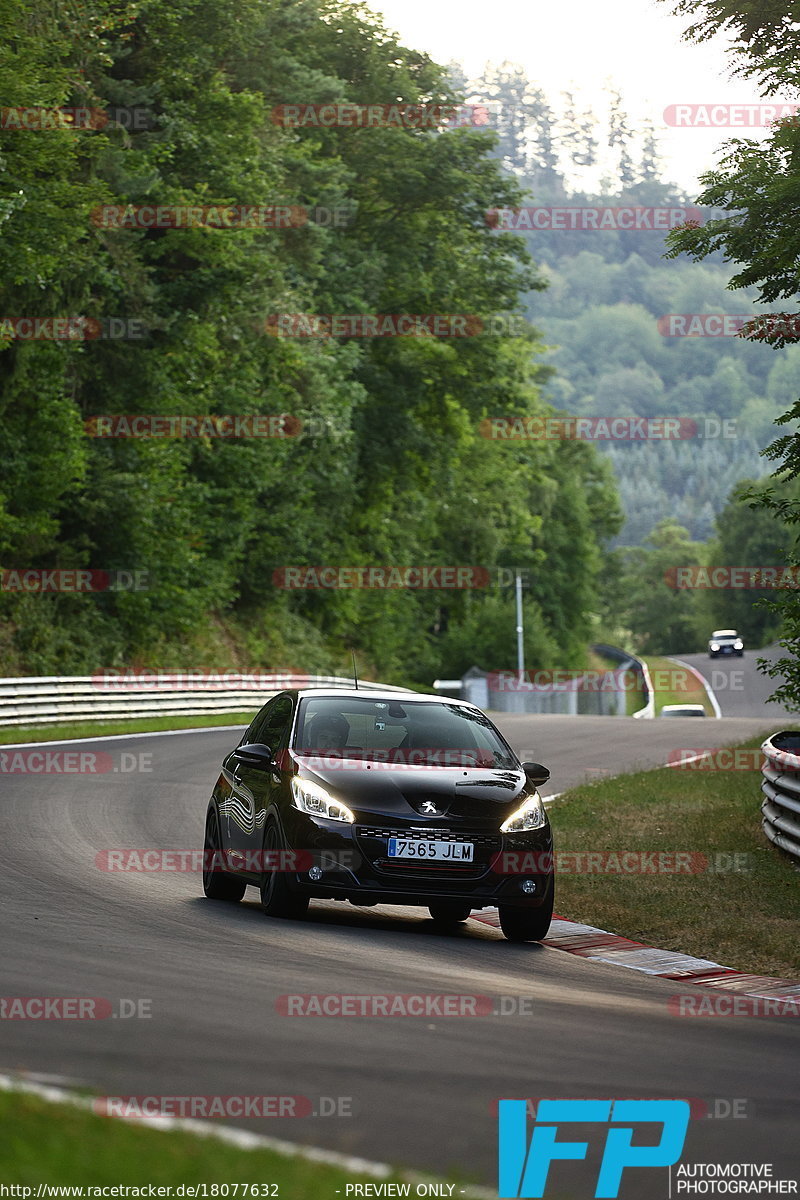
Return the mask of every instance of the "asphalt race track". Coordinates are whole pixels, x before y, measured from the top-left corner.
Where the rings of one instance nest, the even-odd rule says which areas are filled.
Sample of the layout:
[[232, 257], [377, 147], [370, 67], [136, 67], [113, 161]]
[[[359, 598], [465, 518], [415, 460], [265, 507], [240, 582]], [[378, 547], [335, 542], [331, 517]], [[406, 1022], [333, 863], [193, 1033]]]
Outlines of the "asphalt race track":
[[[708, 1103], [744, 1101], [745, 1118], [692, 1120], [682, 1162], [773, 1163], [775, 1177], [797, 1178], [800, 1170], [797, 1028], [790, 1018], [678, 1018], [669, 1011], [668, 997], [699, 990], [617, 967], [593, 964], [551, 948], [508, 944], [495, 929], [471, 921], [454, 935], [437, 934], [424, 909], [372, 908], [317, 901], [303, 924], [269, 920], [261, 913], [254, 888], [238, 906], [203, 899], [199, 875], [188, 873], [111, 873], [97, 868], [95, 855], [108, 848], [199, 848], [208, 794], [220, 759], [237, 735], [217, 731], [119, 739], [83, 747], [111, 754], [111, 769], [97, 776], [5, 776], [0, 797], [3, 996], [78, 996], [151, 1001], [150, 1019], [0, 1020], [0, 1071], [39, 1072], [110, 1095], [302, 1095], [351, 1098], [352, 1116], [240, 1120], [243, 1128], [439, 1174], [454, 1168], [489, 1187], [496, 1187], [497, 1124], [492, 1105], [499, 1097], [698, 1098]], [[670, 749], [697, 744], [699, 721], [507, 716], [498, 719], [519, 752], [552, 768], [551, 793], [602, 772], [664, 762]], [[275, 1010], [279, 995], [309, 993], [468, 993], [526, 1000], [527, 1013], [478, 1017], [285, 1017]], [[603, 1139], [594, 1130], [589, 1162], [553, 1166], [547, 1197], [592, 1197]], [[773, 720], [740, 718], [704, 723], [715, 746], [778, 727]], [[620, 1197], [667, 1198], [667, 1171], [627, 1170]], [[585, 1132], [577, 1128], [559, 1133], [563, 1141]]]
[[772, 646], [761, 650], [746, 649], [742, 658], [730, 657], [710, 659], [707, 653], [681, 656], [682, 661], [694, 667], [714, 689], [723, 717], [758, 716], [771, 717], [777, 722], [774, 727], [776, 731], [785, 719], [793, 723], [798, 720], [798, 714], [789, 714], [781, 705], [769, 701], [769, 697], [779, 684], [779, 680], [770, 678], [758, 670], [756, 661], [760, 658], [775, 661], [786, 653], [778, 647]]

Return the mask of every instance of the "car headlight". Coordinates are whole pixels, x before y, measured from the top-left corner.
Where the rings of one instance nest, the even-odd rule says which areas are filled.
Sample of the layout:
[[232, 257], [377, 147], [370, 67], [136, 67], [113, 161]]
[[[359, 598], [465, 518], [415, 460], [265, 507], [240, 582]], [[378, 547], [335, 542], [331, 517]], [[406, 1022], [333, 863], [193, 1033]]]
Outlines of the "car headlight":
[[537, 829], [542, 827], [546, 822], [546, 814], [539, 792], [535, 792], [527, 797], [521, 807], [505, 820], [499, 829], [503, 833], [513, 833]]
[[292, 781], [291, 785], [294, 806], [300, 811], [313, 816], [320, 816], [328, 819], [350, 823], [355, 822], [355, 815], [348, 807], [332, 797], [326, 790], [319, 785], [311, 781], [296, 777]]
[[710, 645], [710, 649], [713, 651], [717, 651], [720, 647], [718, 643], [714, 642], [713, 641]]
[[743, 648], [743, 642], [740, 640], [736, 640], [734, 644], [734, 648], [738, 650]]

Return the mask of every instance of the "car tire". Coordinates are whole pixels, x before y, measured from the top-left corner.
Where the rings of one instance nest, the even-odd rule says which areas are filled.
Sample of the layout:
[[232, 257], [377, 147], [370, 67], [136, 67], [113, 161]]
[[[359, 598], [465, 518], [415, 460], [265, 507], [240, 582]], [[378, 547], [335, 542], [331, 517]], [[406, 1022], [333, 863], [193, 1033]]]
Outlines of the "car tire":
[[218, 814], [215, 806], [211, 805], [207, 813], [204, 842], [203, 887], [205, 896], [210, 899], [232, 902], [239, 902], [243, 898], [247, 884], [236, 877], [218, 870], [206, 869], [213, 867], [212, 856], [221, 851], [221, 841]]
[[499, 905], [499, 920], [501, 929], [507, 940], [515, 942], [541, 941], [546, 937], [551, 923], [553, 910], [553, 891], [544, 905], [537, 908], [528, 908], [505, 905]]
[[[306, 915], [309, 905], [309, 897], [291, 891], [285, 872], [277, 871], [265, 871], [262, 875], [262, 881], [260, 887], [262, 910], [270, 917], [282, 919], [301, 919]], [[285, 850], [282, 837], [275, 821], [269, 821], [265, 829], [264, 846], [265, 852]]]
[[430, 915], [435, 923], [445, 925], [454, 925], [462, 923], [468, 919], [472, 911], [471, 905], [464, 903], [442, 901], [428, 906]]

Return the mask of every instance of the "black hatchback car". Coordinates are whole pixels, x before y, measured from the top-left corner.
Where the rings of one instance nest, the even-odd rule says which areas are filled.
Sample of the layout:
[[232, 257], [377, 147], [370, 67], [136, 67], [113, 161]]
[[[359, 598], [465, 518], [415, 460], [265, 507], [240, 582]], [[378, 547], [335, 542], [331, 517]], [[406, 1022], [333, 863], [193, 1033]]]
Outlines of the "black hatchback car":
[[486, 715], [469, 703], [415, 693], [315, 688], [281, 692], [261, 709], [234, 750], [224, 760], [206, 814], [203, 883], [206, 897], [239, 902], [249, 884], [260, 888], [263, 910], [271, 917], [298, 918], [306, 914], [311, 899], [336, 899], [369, 906], [380, 903], [428, 907], [433, 920], [445, 925], [465, 921], [473, 909], [498, 906], [501, 929], [511, 941], [544, 939], [551, 921], [554, 894], [552, 833], [537, 787], [549, 779], [549, 770], [535, 763], [522, 763]]

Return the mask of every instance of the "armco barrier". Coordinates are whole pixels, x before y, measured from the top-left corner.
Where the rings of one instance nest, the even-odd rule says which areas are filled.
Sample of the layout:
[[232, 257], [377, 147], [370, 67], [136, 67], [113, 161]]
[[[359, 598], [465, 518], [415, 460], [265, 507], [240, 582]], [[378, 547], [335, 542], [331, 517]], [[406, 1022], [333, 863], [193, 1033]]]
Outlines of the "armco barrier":
[[[603, 687], [591, 686], [598, 676], [597, 669], [586, 669], [587, 685], [584, 690], [580, 685], [581, 669], [566, 671], [550, 684], [537, 681], [534, 672], [526, 672], [519, 688], [514, 683], [515, 671], [489, 673], [473, 665], [460, 679], [435, 680], [433, 686], [440, 693], [463, 699], [491, 712], [540, 714], [625, 716], [629, 689], [618, 680], [614, 686], [615, 673], [628, 671], [640, 677], [646, 704], [632, 716], [650, 718], [655, 716], [653, 689], [646, 663], [620, 648], [598, 643], [590, 648], [618, 665], [602, 673]], [[495, 686], [505, 674], [508, 678], [508, 686]], [[577, 686], [566, 686], [565, 680], [570, 675]]]
[[[37, 677], [0, 679], [0, 727], [60, 723], [87, 719], [98, 720], [180, 715], [186, 716], [239, 713], [259, 708], [271, 695], [290, 687], [353, 687], [353, 678], [320, 675], [211, 673], [194, 672], [177, 674], [145, 673], [115, 675], [105, 672], [89, 677]], [[358, 687], [365, 690], [381, 689], [404, 694], [409, 689], [359, 680]]]
[[643, 690], [646, 698], [645, 706], [632, 714], [632, 717], [650, 719], [655, 717], [654, 690], [647, 665], [644, 661], [617, 647], [605, 644], [593, 644], [592, 649], [597, 653], [619, 663], [621, 669], [630, 669], [641, 673]]
[[761, 788], [765, 798], [761, 806], [763, 831], [774, 844], [796, 858], [800, 858], [800, 732], [783, 731], [772, 735], [761, 746], [766, 762], [762, 768], [763, 780]]

